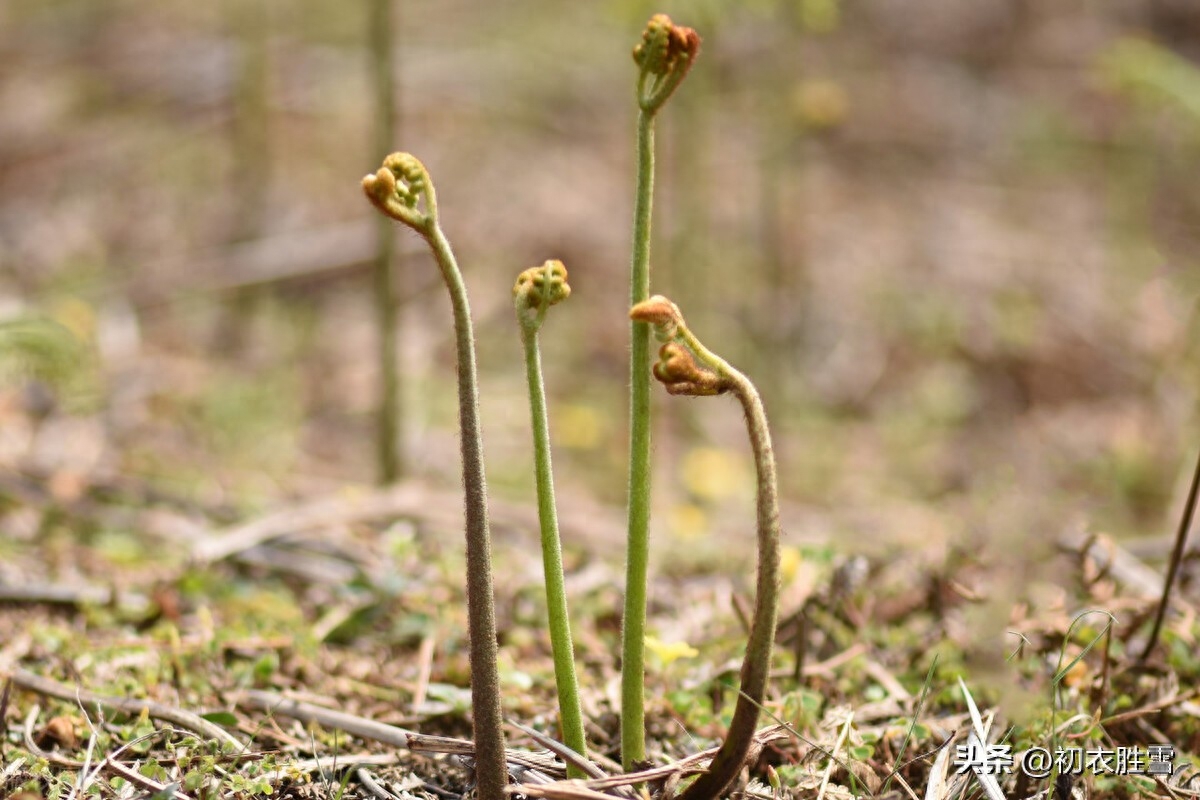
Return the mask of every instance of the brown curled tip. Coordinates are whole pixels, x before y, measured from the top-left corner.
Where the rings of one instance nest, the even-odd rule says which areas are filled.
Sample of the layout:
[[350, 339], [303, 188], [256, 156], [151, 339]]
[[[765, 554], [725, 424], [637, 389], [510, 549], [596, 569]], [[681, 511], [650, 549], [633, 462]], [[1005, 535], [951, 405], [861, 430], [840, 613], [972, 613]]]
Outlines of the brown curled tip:
[[643, 322], [658, 326], [674, 324], [678, 325], [682, 318], [679, 308], [667, 298], [661, 295], [655, 295], [633, 306], [630, 310], [629, 315], [632, 320]]
[[689, 27], [675, 25], [667, 14], [655, 14], [649, 20], [643, 33], [642, 40], [633, 50], [634, 61], [644, 70], [654, 75], [664, 75], [676, 69], [682, 57], [687, 63], [682, 67], [686, 70], [699, 51], [701, 39], [697, 32]]
[[675, 342], [668, 342], [660, 349], [659, 360], [653, 367], [653, 374], [665, 387], [670, 394], [697, 396], [708, 396], [720, 394], [729, 388], [724, 380], [714, 372], [698, 365], [690, 350]]
[[684, 55], [689, 62], [694, 60], [699, 51], [701, 43], [701, 37], [694, 28], [683, 26], [672, 26], [670, 51], [678, 55]]

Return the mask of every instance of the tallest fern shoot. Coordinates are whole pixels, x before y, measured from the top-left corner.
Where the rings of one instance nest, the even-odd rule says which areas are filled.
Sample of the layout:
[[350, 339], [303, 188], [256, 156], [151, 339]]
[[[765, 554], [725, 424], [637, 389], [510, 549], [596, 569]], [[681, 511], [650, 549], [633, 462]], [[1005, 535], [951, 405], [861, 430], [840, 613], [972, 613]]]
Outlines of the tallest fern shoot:
[[[650, 458], [650, 332], [648, 324], [635, 320], [631, 322], [630, 459], [629, 467], [626, 584], [622, 631], [622, 683], [621, 744], [622, 762], [627, 771], [645, 758], [644, 691], [644, 648], [649, 550]], [[674, 25], [668, 16], [659, 14], [651, 18], [633, 55], [639, 70], [637, 88], [639, 111], [637, 129], [637, 173], [631, 266], [631, 306], [649, 298], [649, 269], [654, 171], [654, 125], [656, 114], [683, 80], [699, 52], [700, 37], [693, 29]]]

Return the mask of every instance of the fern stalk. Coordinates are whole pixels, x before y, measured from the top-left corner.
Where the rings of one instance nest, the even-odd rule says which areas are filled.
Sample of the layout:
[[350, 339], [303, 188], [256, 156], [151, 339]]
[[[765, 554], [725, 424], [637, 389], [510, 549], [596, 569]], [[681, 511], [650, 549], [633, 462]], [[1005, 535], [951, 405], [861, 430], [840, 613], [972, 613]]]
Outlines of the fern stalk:
[[376, 173], [366, 176], [362, 183], [365, 194], [380, 211], [414, 229], [428, 242], [437, 262], [452, 302], [456, 344], [461, 457], [465, 498], [468, 628], [470, 643], [471, 690], [477, 788], [480, 800], [504, 800], [508, 783], [499, 686], [492, 563], [482, 439], [479, 412], [475, 343], [466, 288], [451, 248], [438, 223], [435, 189], [423, 164], [409, 153], [392, 153]]
[[766, 690], [778, 616], [781, 536], [776, 467], [766, 414], [759, 394], [751, 380], [703, 345], [688, 328], [677, 306], [665, 298], [657, 295], [631, 309], [630, 317], [654, 325], [657, 336], [665, 342], [652, 372], [671, 394], [705, 396], [733, 393], [743, 408], [756, 468], [757, 569], [755, 606], [742, 668], [739, 694], [727, 736], [707, 769], [682, 793], [682, 800], [712, 800], [720, 796], [741, 771], [749, 753]]
[[[549, 306], [565, 300], [570, 294], [566, 270], [560, 261], [548, 261], [541, 267], [530, 268], [521, 273], [514, 288], [514, 303], [521, 331], [530, 400], [541, 542], [548, 615], [563, 740], [566, 745], [583, 757], [587, 756], [586, 742], [565, 587], [562, 553], [555, 501], [548, 416], [538, 339], [538, 334]], [[576, 766], [568, 762], [567, 771], [569, 778], [583, 778], [587, 776]]]
[[[624, 768], [630, 770], [645, 758], [645, 734], [644, 711], [645, 633], [649, 553], [650, 479], [650, 329], [644, 322], [631, 321], [630, 392], [630, 437], [626, 579], [622, 630], [621, 751]], [[654, 117], [686, 75], [699, 51], [700, 39], [694, 30], [674, 25], [666, 15], [652, 16], [633, 55], [639, 70], [638, 84], [637, 171], [631, 265], [631, 306], [648, 299], [654, 176]]]

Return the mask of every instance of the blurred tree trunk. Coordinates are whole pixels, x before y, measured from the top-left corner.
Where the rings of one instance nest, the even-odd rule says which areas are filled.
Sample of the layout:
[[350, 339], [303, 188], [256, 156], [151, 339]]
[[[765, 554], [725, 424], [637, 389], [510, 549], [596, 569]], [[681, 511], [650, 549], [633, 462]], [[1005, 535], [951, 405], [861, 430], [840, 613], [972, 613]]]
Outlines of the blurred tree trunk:
[[[756, 306], [762, 311], [753, 330], [758, 341], [759, 366], [756, 378], [766, 408], [781, 420], [791, 392], [791, 374], [799, 366], [798, 351], [802, 346], [800, 332], [808, 315], [806, 262], [802, 252], [788, 250], [791, 242], [803, 241], [804, 209], [794, 204], [802, 194], [795, 190], [802, 180], [804, 167], [798, 157], [801, 151], [792, 98], [804, 78], [803, 52], [795, 43], [803, 43], [803, 32], [790, 6], [776, 9], [777, 29], [790, 32], [786, 38], [791, 46], [775, 48], [771, 58], [763, 59], [763, 71], [755, 81], [766, 88], [760, 99], [759, 191], [757, 216], [757, 246], [762, 272], [762, 295]], [[777, 456], [782, 463], [786, 458], [785, 447], [779, 447]]]
[[[390, 484], [402, 477], [405, 470], [398, 344], [400, 319], [396, 297], [397, 271], [400, 265], [395, 260], [395, 225], [388, 217], [377, 215], [377, 250], [374, 263], [374, 298], [376, 307], [379, 341], [380, 392], [377, 413], [378, 476], [381, 483]], [[392, 0], [369, 0], [370, 6], [368, 17], [375, 113], [374, 146], [376, 161], [396, 149], [396, 114], [393, 42], [394, 13]]]
[[[261, 236], [265, 224], [271, 174], [269, 135], [269, 64], [267, 48], [269, 25], [268, 0], [228, 0], [225, 9], [229, 28], [237, 46], [237, 65], [232, 97], [233, 203], [230, 245], [252, 240]], [[216, 345], [220, 352], [240, 353], [245, 347], [249, 321], [261, 298], [262, 287], [248, 286], [238, 290], [217, 331]]]
[[[687, 85], [672, 97], [672, 112], [660, 122], [668, 146], [660, 160], [664, 162], [661, 216], [668, 222], [657, 230], [666, 230], [665, 258], [658, 262], [659, 275], [652, 274], [651, 294], [664, 294], [678, 303], [697, 330], [710, 331], [715, 320], [718, 324], [731, 311], [721, 303], [728, 301], [728, 292], [715, 293], [711, 202], [717, 180], [711, 170], [714, 153], [710, 110], [715, 88], [710, 69], [698, 68], [689, 73]], [[664, 408], [660, 394], [654, 391], [653, 404], [669, 413], [654, 413], [654, 458], [673, 479], [655, 483], [656, 502], [672, 510], [704, 502], [685, 487], [679, 468], [667, 466], [679, 464], [689, 450], [701, 442], [697, 403], [671, 403]], [[715, 27], [714, 19], [702, 17], [696, 20], [697, 29], [705, 36]]]

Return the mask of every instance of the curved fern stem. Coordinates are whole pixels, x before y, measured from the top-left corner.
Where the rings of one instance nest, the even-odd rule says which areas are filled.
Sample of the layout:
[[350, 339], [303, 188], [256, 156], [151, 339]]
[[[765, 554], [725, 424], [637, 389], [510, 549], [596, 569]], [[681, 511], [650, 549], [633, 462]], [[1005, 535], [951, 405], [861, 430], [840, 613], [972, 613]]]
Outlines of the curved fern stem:
[[749, 379], [703, 345], [688, 328], [678, 308], [667, 299], [657, 295], [631, 309], [631, 317], [653, 325], [660, 339], [665, 340], [653, 373], [670, 393], [697, 396], [733, 393], [742, 405], [756, 467], [757, 490], [756, 507], [758, 552], [755, 607], [742, 668], [739, 694], [727, 736], [707, 770], [682, 793], [682, 800], [711, 800], [721, 795], [740, 772], [749, 753], [768, 681], [778, 613], [780, 554], [780, 523], [776, 467], [766, 415], [759, 393]]
[[504, 800], [508, 783], [499, 686], [493, 578], [482, 438], [479, 417], [477, 375], [474, 338], [466, 288], [449, 243], [438, 224], [435, 190], [424, 164], [408, 153], [389, 154], [379, 171], [362, 179], [365, 194], [380, 211], [414, 229], [427, 241], [434, 255], [450, 295], [453, 311], [456, 345], [461, 454], [465, 500], [468, 625], [470, 644], [471, 687], [477, 788], [480, 800]]

